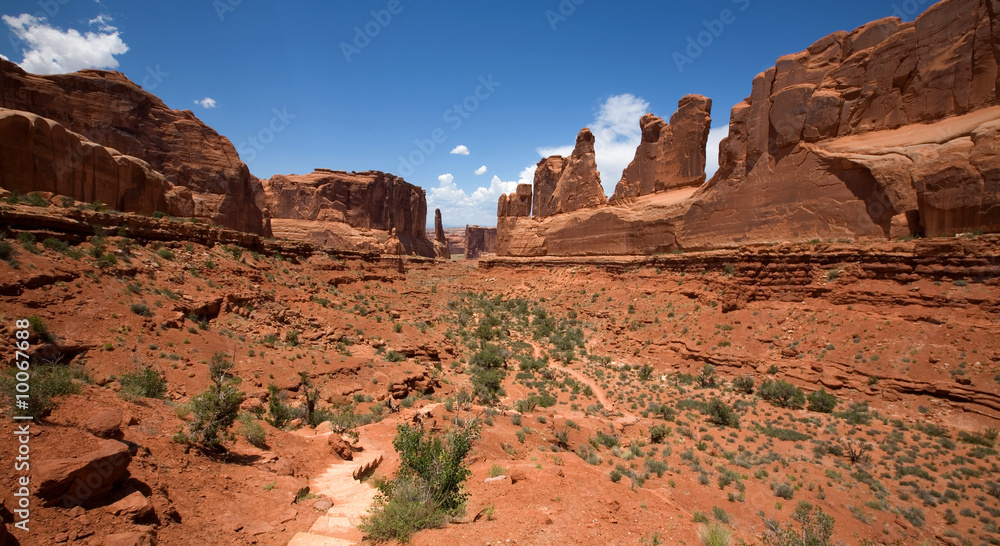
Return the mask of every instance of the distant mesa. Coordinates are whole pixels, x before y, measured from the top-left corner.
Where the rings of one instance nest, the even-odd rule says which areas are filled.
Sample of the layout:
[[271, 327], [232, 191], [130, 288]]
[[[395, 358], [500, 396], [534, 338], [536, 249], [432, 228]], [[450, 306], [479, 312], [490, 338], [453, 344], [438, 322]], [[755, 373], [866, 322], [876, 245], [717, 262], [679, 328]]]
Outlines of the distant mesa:
[[474, 225], [467, 225], [465, 231], [465, 238], [466, 244], [465, 259], [477, 259], [481, 257], [485, 254], [492, 254], [496, 253], [497, 247], [497, 228], [493, 227], [482, 227]]
[[317, 169], [306, 175], [277, 175], [262, 182], [263, 190], [259, 205], [270, 212], [272, 232], [278, 237], [337, 248], [393, 254], [413, 254], [428, 257], [436, 257], [435, 244], [427, 239], [425, 225], [427, 209], [425, 191], [393, 175], [377, 171], [352, 172]]
[[526, 214], [527, 187], [498, 199], [498, 256], [593, 255], [648, 255], [670, 251], [731, 247], [743, 244], [822, 239], [893, 239], [910, 235], [947, 236], [968, 231], [1000, 231], [1000, 69], [1000, 26], [993, 23], [987, 0], [946, 0], [934, 5], [912, 22], [889, 17], [824, 37], [802, 52], [785, 56], [753, 80], [751, 95], [731, 109], [729, 136], [720, 143], [718, 172], [706, 183], [704, 170], [711, 101], [695, 94], [683, 98], [669, 123], [649, 113], [641, 119], [642, 141], [608, 204], [593, 195], [599, 180], [589, 170], [579, 141], [572, 157], [542, 159], [531, 192], [531, 215]]

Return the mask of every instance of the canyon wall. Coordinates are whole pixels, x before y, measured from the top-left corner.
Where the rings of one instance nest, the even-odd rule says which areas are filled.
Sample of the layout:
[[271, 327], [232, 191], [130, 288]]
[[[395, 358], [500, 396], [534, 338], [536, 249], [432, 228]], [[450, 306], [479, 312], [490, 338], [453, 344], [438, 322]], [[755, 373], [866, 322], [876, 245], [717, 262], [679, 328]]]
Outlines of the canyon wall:
[[465, 259], [477, 259], [486, 253], [495, 253], [497, 250], [497, 228], [474, 226], [466, 226], [465, 237], [466, 246], [465, 251]]
[[263, 193], [260, 205], [271, 212], [271, 228], [275, 236], [341, 249], [382, 252], [390, 254], [414, 254], [427, 257], [435, 257], [435, 244], [426, 238], [425, 224], [427, 209], [425, 191], [393, 175], [376, 171], [350, 172], [319, 169], [307, 175], [277, 175], [263, 182]]
[[[118, 72], [95, 70], [83, 70], [72, 74], [41, 76], [27, 73], [13, 63], [0, 59], [0, 107], [29, 112], [50, 119], [98, 144], [144, 161], [174, 186], [182, 186], [190, 190], [193, 204], [192, 216], [212, 221], [221, 226], [256, 234], [271, 235], [266, 216], [257, 206], [255, 197], [261, 190], [258, 180], [252, 176], [230, 141], [197, 119], [191, 111], [171, 110], [159, 99]], [[101, 190], [71, 184], [74, 194], [66, 194], [81, 201]], [[38, 180], [31, 182], [36, 191], [55, 191]], [[118, 202], [109, 198], [109, 204]]]
[[[644, 139], [609, 204], [549, 215], [535, 213], [532, 219], [509, 213], [510, 196], [503, 196], [498, 207], [499, 254], [519, 256], [610, 254], [655, 254], [674, 250], [729, 247], [741, 244], [840, 238], [881, 240], [918, 234], [938, 236], [970, 231], [1000, 231], [1000, 102], [997, 91], [1000, 30], [996, 15], [1000, 4], [992, 0], [946, 0], [934, 5], [909, 24], [895, 18], [880, 19], [852, 31], [830, 34], [799, 53], [785, 56], [754, 79], [750, 96], [731, 110], [729, 136], [720, 144], [719, 169], [711, 180], [699, 186], [698, 160], [685, 160], [693, 146], [704, 148], [703, 127], [693, 115], [681, 137], [657, 144], [683, 111], [697, 111], [695, 99], [686, 96], [668, 127], [649, 114], [640, 121]], [[536, 175], [534, 194], [537, 200], [539, 180]]]

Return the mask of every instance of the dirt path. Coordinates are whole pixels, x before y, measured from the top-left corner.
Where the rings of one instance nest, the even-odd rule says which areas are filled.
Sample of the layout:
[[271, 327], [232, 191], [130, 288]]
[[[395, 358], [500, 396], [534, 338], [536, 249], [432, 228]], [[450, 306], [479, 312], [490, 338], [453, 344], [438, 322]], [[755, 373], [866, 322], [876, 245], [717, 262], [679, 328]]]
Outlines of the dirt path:
[[[637, 419], [636, 415], [633, 414], [623, 407], [616, 409], [616, 405], [607, 396], [605, 390], [598, 385], [598, 383], [581, 372], [563, 365], [552, 359], [549, 359], [548, 366], [552, 368], [568, 374], [578, 381], [590, 387], [598, 401], [610, 412], [619, 411], [626, 417]], [[532, 344], [534, 357], [537, 358], [541, 355], [541, 351], [536, 345]]]
[[353, 460], [334, 463], [321, 475], [309, 482], [310, 492], [319, 495], [325, 495], [333, 502], [333, 506], [317, 520], [307, 533], [297, 533], [289, 543], [289, 546], [348, 546], [362, 543], [363, 535], [357, 528], [361, 516], [367, 513], [377, 491], [366, 483], [353, 479], [353, 472], [366, 464], [379, 458], [383, 454], [366, 445], [365, 450], [357, 454]]

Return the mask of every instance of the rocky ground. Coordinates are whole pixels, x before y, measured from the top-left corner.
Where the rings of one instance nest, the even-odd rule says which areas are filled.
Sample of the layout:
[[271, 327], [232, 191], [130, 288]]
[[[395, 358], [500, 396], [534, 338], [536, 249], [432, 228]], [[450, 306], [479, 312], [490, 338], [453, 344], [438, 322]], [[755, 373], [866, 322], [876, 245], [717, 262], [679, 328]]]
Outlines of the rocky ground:
[[[374, 475], [389, 476], [398, 463], [391, 444], [396, 425], [422, 411], [424, 425], [442, 430], [478, 414], [485, 424], [472, 453], [466, 515], [442, 528], [418, 533], [414, 544], [699, 544], [708, 527], [750, 544], [762, 542], [776, 526], [799, 528], [807, 509], [834, 517], [834, 540], [847, 544], [1000, 543], [996, 431], [1000, 408], [1000, 292], [996, 279], [998, 238], [987, 236], [889, 243], [816, 242], [630, 259], [435, 261], [332, 254], [269, 241], [267, 249], [191, 238], [191, 223], [165, 220], [158, 239], [107, 228], [89, 235], [67, 234], [52, 220], [48, 230], [7, 230], [0, 268], [0, 352], [12, 362], [16, 320], [31, 317], [33, 365], [71, 371], [74, 394], [55, 396], [56, 408], [32, 427], [33, 484], [47, 484], [32, 500], [31, 533], [13, 530], [21, 544], [183, 544], [286, 544], [336, 515], [355, 525], [359, 514], [335, 515], [347, 502], [326, 476], [346, 457], [366, 462], [374, 452], [385, 456]], [[220, 352], [234, 361], [246, 415], [223, 454], [208, 453], [179, 441], [191, 426], [193, 397], [210, 386], [209, 363]], [[470, 403], [472, 358], [484, 340], [502, 347], [507, 369], [499, 402], [493, 409]], [[330, 422], [315, 429], [294, 420], [279, 430], [266, 421], [271, 383], [293, 407], [304, 401], [300, 373], [305, 371]], [[60, 472], [105, 459], [116, 470], [109, 492], [84, 498], [81, 506], [62, 507]], [[761, 389], [765, 382], [785, 381], [810, 394], [822, 388], [838, 402], [830, 414]], [[167, 382], [161, 399], [132, 396], [128, 379], [149, 367]], [[15, 505], [15, 473], [0, 476], [5, 519]], [[55, 207], [7, 204], [4, 215], [56, 214]], [[264, 428], [264, 440], [251, 445], [248, 422]], [[1, 442], [0, 460], [12, 461], [17, 444]], [[9, 438], [16, 425], [5, 418], [0, 433]], [[401, 410], [389, 413], [387, 398]]]

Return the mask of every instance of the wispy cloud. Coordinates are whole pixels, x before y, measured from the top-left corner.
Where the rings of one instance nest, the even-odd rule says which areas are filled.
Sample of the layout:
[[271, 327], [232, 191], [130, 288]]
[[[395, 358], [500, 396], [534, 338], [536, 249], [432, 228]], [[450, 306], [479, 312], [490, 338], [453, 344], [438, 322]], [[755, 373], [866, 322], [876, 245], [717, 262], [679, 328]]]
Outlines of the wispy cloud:
[[505, 181], [496, 176], [492, 178], [489, 186], [480, 186], [469, 193], [455, 182], [455, 176], [448, 172], [438, 177], [439, 186], [428, 191], [428, 209], [441, 208], [444, 223], [450, 225], [475, 224], [489, 226], [495, 225], [497, 201], [501, 194], [514, 192], [519, 183], [531, 183], [534, 177], [535, 165], [524, 168], [517, 180]]
[[463, 145], [458, 145], [452, 150], [451, 150], [450, 154], [457, 155], [463, 155], [467, 156], [471, 154], [467, 146]]
[[88, 31], [82, 34], [76, 29], [63, 30], [49, 25], [44, 17], [36, 17], [27, 13], [16, 16], [4, 15], [2, 18], [15, 37], [26, 43], [27, 49], [22, 50], [23, 60], [19, 66], [29, 72], [40, 74], [55, 74], [66, 73], [88, 68], [111, 69], [117, 68], [119, 64], [115, 56], [126, 53], [129, 48], [123, 41], [117, 29], [110, 24], [113, 19], [102, 14], [88, 22], [98, 26], [98, 32]]
[[193, 101], [197, 104], [201, 106], [206, 109], [216, 108], [217, 102], [213, 99], [209, 97], [205, 97], [204, 99]]
[[[589, 126], [595, 137], [595, 152], [598, 169], [601, 174], [602, 184], [606, 193], [611, 194], [625, 169], [634, 157], [635, 151], [641, 140], [641, 132], [639, 121], [643, 115], [649, 111], [650, 104], [643, 99], [630, 94], [609, 96], [599, 107], [594, 120]], [[568, 155], [573, 152], [574, 145], [541, 147], [536, 150], [543, 158], [552, 155]]]
[[487, 166], [484, 165], [474, 171], [477, 176], [480, 176], [486, 173], [488, 169], [487, 170]]

